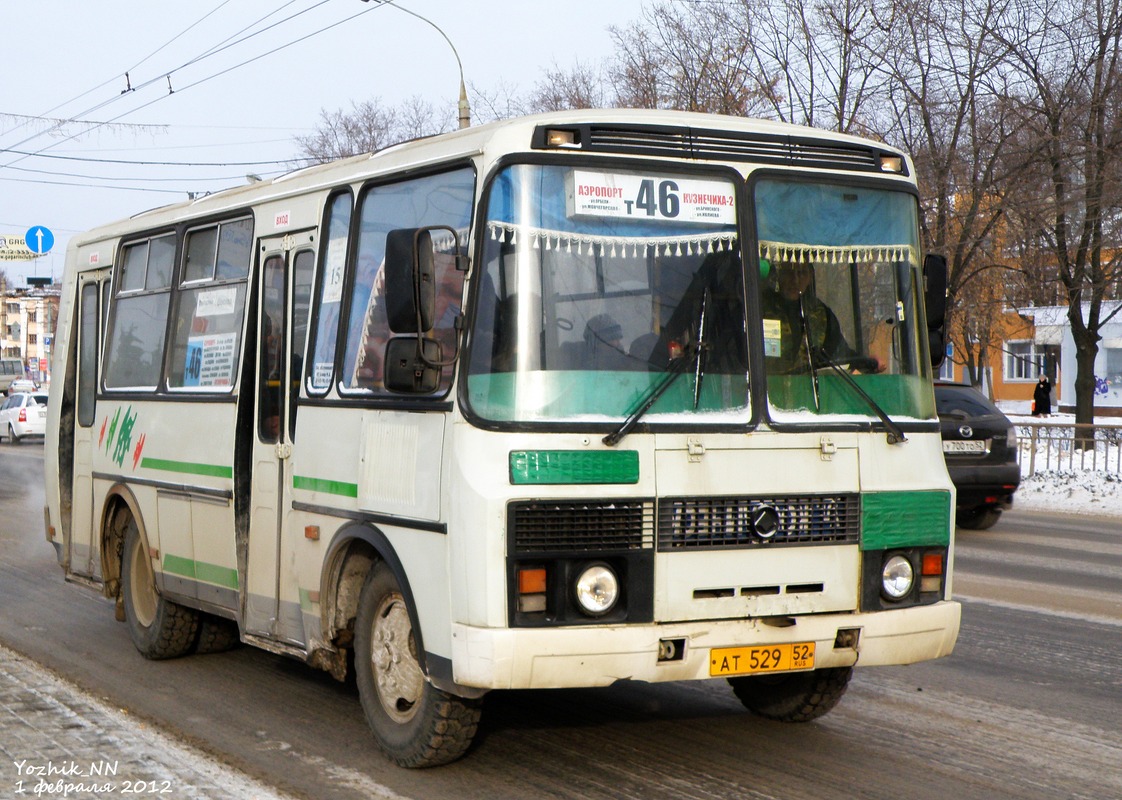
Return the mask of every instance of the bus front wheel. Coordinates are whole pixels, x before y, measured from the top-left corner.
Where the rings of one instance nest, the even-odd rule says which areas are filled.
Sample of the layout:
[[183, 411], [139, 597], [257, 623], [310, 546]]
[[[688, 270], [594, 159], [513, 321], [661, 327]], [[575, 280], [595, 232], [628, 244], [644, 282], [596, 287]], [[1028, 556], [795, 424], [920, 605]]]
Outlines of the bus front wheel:
[[852, 667], [845, 667], [775, 675], [730, 678], [729, 682], [738, 698], [747, 709], [760, 716], [782, 722], [806, 722], [819, 718], [834, 708], [846, 691], [852, 672]]
[[168, 600], [157, 592], [150, 558], [135, 521], [130, 519], [126, 532], [121, 577], [121, 588], [126, 621], [132, 641], [140, 653], [147, 658], [155, 660], [174, 658], [184, 655], [194, 647], [199, 623], [198, 612]]
[[441, 765], [456, 760], [466, 752], [476, 733], [480, 716], [480, 703], [454, 696], [436, 688], [427, 680], [420, 665], [408, 607], [391, 570], [379, 561], [367, 576], [360, 596], [355, 632], [355, 663], [357, 684], [364, 713], [381, 750], [400, 767], [417, 768]]

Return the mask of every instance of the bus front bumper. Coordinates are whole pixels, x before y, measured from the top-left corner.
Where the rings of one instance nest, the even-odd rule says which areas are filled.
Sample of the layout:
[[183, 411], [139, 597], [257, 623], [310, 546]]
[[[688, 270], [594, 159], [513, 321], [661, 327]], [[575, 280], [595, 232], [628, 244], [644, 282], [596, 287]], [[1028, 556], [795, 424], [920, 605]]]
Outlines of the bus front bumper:
[[[461, 686], [488, 689], [517, 689], [604, 686], [622, 680], [653, 682], [710, 679], [711, 650], [722, 648], [814, 642], [816, 668], [909, 664], [950, 655], [959, 632], [961, 605], [955, 601], [945, 601], [932, 605], [864, 614], [825, 614], [792, 618], [781, 622], [761, 619], [719, 620], [632, 626], [590, 626], [554, 628], [490, 629], [457, 624], [453, 625], [453, 679]], [[671, 640], [678, 646], [673, 659], [659, 659], [660, 644]]]

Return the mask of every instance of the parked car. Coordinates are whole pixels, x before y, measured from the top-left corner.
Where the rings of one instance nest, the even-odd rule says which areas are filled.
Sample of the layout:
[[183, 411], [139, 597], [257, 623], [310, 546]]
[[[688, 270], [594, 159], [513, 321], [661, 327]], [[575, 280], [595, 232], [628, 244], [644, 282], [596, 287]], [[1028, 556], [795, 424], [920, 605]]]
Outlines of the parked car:
[[45, 437], [48, 395], [42, 392], [20, 393], [13, 394], [6, 398], [0, 408], [0, 436], [7, 436], [11, 443], [18, 444], [24, 438], [30, 436]]
[[968, 385], [946, 382], [936, 382], [934, 387], [938, 415], [940, 420], [945, 462], [957, 492], [956, 523], [959, 527], [977, 530], [988, 529], [998, 521], [1003, 510], [1010, 508], [1020, 480], [1020, 470], [1015, 426], [989, 399]]
[[31, 393], [36, 391], [40, 388], [33, 380], [26, 378], [17, 378], [9, 384], [6, 394], [10, 396], [16, 393], [21, 392]]

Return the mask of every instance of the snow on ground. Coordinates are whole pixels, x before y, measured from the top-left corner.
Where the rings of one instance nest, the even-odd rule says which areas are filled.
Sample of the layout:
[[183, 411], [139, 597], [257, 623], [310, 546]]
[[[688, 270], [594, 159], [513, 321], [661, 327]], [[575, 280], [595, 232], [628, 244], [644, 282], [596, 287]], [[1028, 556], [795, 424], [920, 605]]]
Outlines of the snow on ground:
[[1014, 509], [1117, 517], [1122, 518], [1122, 480], [1116, 475], [1106, 473], [1076, 472], [1065, 473], [1049, 472], [1024, 478], [1015, 495]]
[[[1077, 468], [1043, 469], [1037, 464], [1037, 474], [1029, 476], [1029, 463], [1022, 450], [1022, 482], [1015, 495], [1013, 509], [1117, 517], [1122, 519], [1122, 476], [1116, 471], [1081, 469]], [[1074, 424], [1074, 414], [1054, 414], [1046, 419], [1036, 418], [1029, 415], [1028, 403], [1003, 403], [997, 403], [1016, 426], [1028, 423]], [[1102, 418], [1095, 421], [1111, 425], [1119, 425], [1119, 418]], [[1116, 456], [1112, 454], [1110, 464], [1117, 464]]]

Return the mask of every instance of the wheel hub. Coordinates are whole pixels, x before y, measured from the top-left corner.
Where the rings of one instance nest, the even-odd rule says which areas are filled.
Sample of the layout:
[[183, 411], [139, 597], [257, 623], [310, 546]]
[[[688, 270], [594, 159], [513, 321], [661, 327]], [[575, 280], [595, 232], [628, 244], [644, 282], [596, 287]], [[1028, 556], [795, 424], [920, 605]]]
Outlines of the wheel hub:
[[386, 713], [397, 722], [406, 722], [414, 715], [424, 687], [424, 677], [417, 660], [408, 612], [401, 597], [396, 595], [385, 598], [375, 617], [371, 634], [371, 663], [379, 698]]

